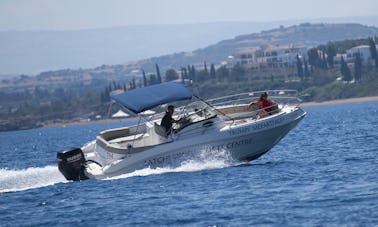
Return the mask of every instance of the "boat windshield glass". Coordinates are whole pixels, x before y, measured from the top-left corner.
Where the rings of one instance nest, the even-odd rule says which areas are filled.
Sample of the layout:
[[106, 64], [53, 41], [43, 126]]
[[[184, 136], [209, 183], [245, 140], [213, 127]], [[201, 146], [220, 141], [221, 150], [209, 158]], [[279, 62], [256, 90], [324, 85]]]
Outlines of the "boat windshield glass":
[[190, 104], [186, 106], [183, 110], [183, 117], [177, 122], [177, 126], [176, 129], [181, 129], [191, 124], [215, 117], [216, 116], [216, 112], [210, 107], [206, 104], [203, 102], [199, 101]]

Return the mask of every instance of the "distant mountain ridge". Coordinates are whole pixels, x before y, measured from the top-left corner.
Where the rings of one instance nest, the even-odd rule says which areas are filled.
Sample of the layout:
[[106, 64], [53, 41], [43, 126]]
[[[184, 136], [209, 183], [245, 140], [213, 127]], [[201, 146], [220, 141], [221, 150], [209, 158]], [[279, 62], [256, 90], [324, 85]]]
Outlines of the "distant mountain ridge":
[[221, 76], [223, 69], [216, 71], [215, 78], [207, 77], [204, 71], [199, 71], [206, 61], [209, 68], [211, 63], [218, 64], [241, 49], [272, 45], [288, 45], [313, 47], [333, 41], [351, 40], [346, 42], [341, 42], [336, 45], [344, 47], [337, 49], [344, 51], [367, 41], [367, 37], [378, 36], [378, 27], [350, 23], [346, 24], [303, 23], [298, 25], [290, 26], [283, 26], [265, 31], [236, 36], [235, 38], [222, 40], [210, 46], [192, 51], [185, 51], [122, 64], [111, 64], [85, 69], [63, 69], [52, 71], [46, 71], [34, 76], [23, 75], [11, 78], [0, 79], [0, 91], [1, 95], [0, 118], [4, 130], [37, 127], [40, 122], [72, 119], [100, 115], [105, 116], [109, 99], [109, 91], [116, 89], [129, 89], [140, 86], [143, 82], [141, 69], [145, 70], [147, 77], [152, 81], [152, 73], [157, 74], [155, 64], [159, 65], [162, 78], [169, 67], [178, 70], [191, 64], [197, 67], [197, 73], [193, 85], [193, 89], [204, 98], [216, 97], [222, 94], [232, 94], [237, 91], [244, 92], [248, 89], [257, 90], [284, 88], [299, 90], [309, 100], [324, 100], [377, 95], [376, 85], [377, 81], [377, 68], [369, 66], [365, 67], [361, 82], [351, 83], [345, 83], [336, 79], [340, 75], [340, 67], [327, 69], [319, 68], [308, 74], [304, 80], [300, 80], [297, 76], [294, 68], [289, 68], [285, 71], [279, 72], [272, 68], [252, 71], [245, 73], [238, 67], [234, 67]]
[[[94, 68], [105, 64], [109, 65], [120, 64], [172, 53], [186, 52], [212, 45], [220, 40], [230, 39], [241, 34], [254, 34], [263, 30], [280, 27], [282, 25], [286, 27], [307, 22], [316, 23], [324, 23], [357, 22], [362, 24], [378, 26], [378, 16], [370, 17], [334, 18], [325, 18], [306, 20], [262, 22], [224, 22], [178, 25], [148, 25], [66, 31], [0, 31], [0, 76], [5, 75], [36, 74], [46, 71], [65, 69]], [[210, 61], [210, 56], [206, 59]]]
[[92, 68], [104, 65], [119, 64], [181, 51], [190, 51], [201, 47], [205, 47], [220, 40], [233, 37], [237, 35], [261, 30], [267, 27], [272, 27], [268, 24], [248, 22], [222, 22], [218, 23], [193, 24], [181, 25], [146, 25], [67, 31], [0, 31], [0, 75], [11, 74], [35, 74], [45, 71], [65, 69]]
[[289, 45], [313, 47], [333, 41], [338, 41], [371, 37], [378, 36], [378, 28], [376, 27], [350, 23], [346, 24], [317, 24], [303, 23], [303, 24], [286, 27], [281, 26], [280, 28], [273, 29], [256, 33], [238, 36], [232, 39], [224, 40], [210, 46], [190, 52], [186, 52], [152, 58], [144, 61], [140, 61], [139, 64], [144, 68], [153, 69], [152, 65], [156, 63], [162, 66], [177, 68], [191, 64], [202, 64], [205, 60], [209, 63], [218, 63], [221, 61], [226, 60], [228, 55], [233, 55], [239, 50], [243, 48], [249, 48], [258, 47], [263, 44], [276, 45]]
[[146, 74], [155, 73], [155, 64], [158, 64], [161, 71], [164, 76], [165, 71], [171, 68], [178, 70], [182, 67], [186, 67], [189, 65], [203, 65], [206, 61], [208, 65], [213, 64], [217, 65], [221, 62], [227, 60], [228, 56], [233, 55], [243, 48], [255, 48], [261, 45], [288, 45], [313, 47], [333, 41], [340, 41], [350, 39], [350, 40], [369, 37], [378, 36], [378, 27], [366, 26], [358, 24], [316, 24], [304, 23], [299, 25], [295, 25], [287, 27], [281, 26], [277, 28], [257, 33], [236, 36], [235, 38], [224, 40], [210, 46], [192, 51], [188, 51], [170, 54], [127, 63], [114, 65], [115, 64], [103, 65], [95, 68], [46, 71], [37, 75], [39, 79], [55, 78], [59, 77], [68, 81], [73, 76], [77, 80], [90, 80], [96, 78], [105, 79], [110, 81], [117, 80], [131, 79], [135, 77], [141, 78], [141, 69], [145, 70]]

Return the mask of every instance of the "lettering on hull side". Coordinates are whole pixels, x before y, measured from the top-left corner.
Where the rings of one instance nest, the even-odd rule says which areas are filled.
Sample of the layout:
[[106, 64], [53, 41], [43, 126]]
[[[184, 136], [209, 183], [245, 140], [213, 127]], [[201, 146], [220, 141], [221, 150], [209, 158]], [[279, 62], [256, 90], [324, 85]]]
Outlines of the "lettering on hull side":
[[144, 161], [144, 166], [153, 168], [167, 166], [175, 166], [179, 165], [183, 161], [193, 159], [197, 157], [203, 152], [221, 152], [229, 150], [237, 149], [245, 146], [249, 146], [253, 144], [253, 138], [246, 138], [242, 139], [211, 145], [201, 145], [193, 146], [189, 148], [190, 150], [183, 151], [170, 154], [166, 154], [162, 156], [155, 157]]

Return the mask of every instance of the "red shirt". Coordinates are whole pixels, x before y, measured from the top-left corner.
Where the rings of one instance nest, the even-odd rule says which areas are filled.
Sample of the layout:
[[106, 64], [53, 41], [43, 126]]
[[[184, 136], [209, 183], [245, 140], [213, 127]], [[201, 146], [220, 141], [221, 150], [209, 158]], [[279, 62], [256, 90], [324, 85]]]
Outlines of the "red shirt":
[[[263, 101], [259, 101], [258, 103], [259, 109], [264, 109], [267, 113], [268, 111], [268, 113], [272, 111], [271, 107], [272, 105], [271, 101], [269, 100], [265, 100]], [[268, 107], [270, 108], [267, 108]]]

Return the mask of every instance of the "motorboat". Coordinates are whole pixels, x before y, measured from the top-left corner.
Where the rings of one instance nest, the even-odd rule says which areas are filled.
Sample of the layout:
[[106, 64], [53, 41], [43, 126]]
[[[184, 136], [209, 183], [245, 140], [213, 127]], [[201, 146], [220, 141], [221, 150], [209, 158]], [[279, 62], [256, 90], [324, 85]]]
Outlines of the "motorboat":
[[[201, 99], [198, 95], [194, 95], [190, 88], [184, 84], [175, 82], [168, 82], [136, 89], [113, 95], [111, 99], [128, 110], [140, 116], [138, 123], [131, 126], [116, 128], [103, 131], [92, 141], [79, 148], [72, 148], [57, 153], [58, 168], [67, 180], [103, 179], [117, 176], [145, 168], [176, 167], [186, 161], [200, 159], [204, 152], [209, 154], [226, 153], [229, 159], [239, 162], [247, 162], [256, 159], [267, 152], [273, 147], [304, 118], [306, 114], [299, 106], [300, 100], [297, 96], [297, 92], [292, 90], [278, 90], [266, 91], [273, 102], [268, 111], [258, 108], [257, 101], [261, 92], [250, 92], [207, 100]], [[176, 108], [173, 118], [178, 120], [168, 132], [160, 124], [164, 111], [151, 117], [139, 114], [146, 111], [164, 108], [168, 104], [175, 104]]]

